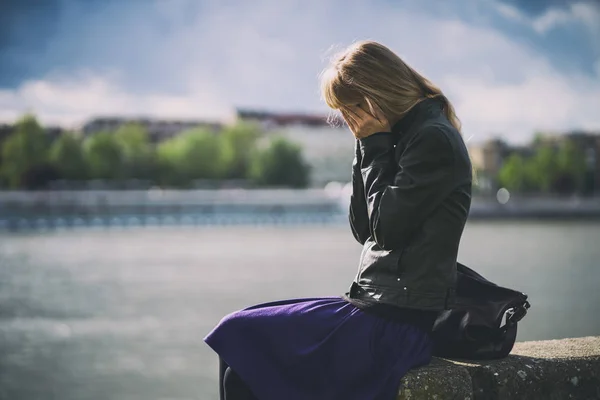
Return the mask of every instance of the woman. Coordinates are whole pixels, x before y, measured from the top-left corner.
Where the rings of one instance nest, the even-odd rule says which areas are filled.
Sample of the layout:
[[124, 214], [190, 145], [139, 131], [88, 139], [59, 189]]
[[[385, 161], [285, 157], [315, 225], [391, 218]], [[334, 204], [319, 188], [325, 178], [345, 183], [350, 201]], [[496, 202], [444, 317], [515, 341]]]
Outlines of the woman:
[[370, 399], [391, 400], [397, 396], [401, 379], [409, 369], [429, 363], [432, 349], [430, 333], [439, 311], [450, 308], [454, 297], [457, 251], [470, 206], [472, 174], [468, 153], [459, 131], [460, 127], [452, 106], [441, 90], [410, 67], [385, 46], [371, 41], [362, 41], [351, 46], [334, 60], [322, 76], [322, 92], [328, 106], [341, 112], [355, 138], [356, 150], [352, 174], [353, 189], [349, 217], [353, 235], [363, 247], [358, 272], [347, 294], [340, 297], [297, 299], [259, 305], [230, 314], [204, 339], [221, 357], [221, 399], [296, 400], [366, 400]]

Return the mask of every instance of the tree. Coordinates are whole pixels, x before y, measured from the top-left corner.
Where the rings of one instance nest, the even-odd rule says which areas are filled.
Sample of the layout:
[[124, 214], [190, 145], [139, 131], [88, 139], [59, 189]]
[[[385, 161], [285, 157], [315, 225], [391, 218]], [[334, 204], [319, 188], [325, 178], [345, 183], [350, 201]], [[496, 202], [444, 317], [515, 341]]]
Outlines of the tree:
[[233, 179], [243, 179], [248, 177], [251, 163], [251, 155], [255, 149], [257, 140], [260, 136], [260, 131], [258, 126], [254, 124], [243, 123], [239, 123], [235, 125], [226, 128], [220, 133], [220, 138], [223, 154], [223, 161], [225, 173], [225, 177]]
[[1, 172], [2, 168], [3, 148], [5, 140], [11, 135], [13, 131], [13, 127], [12, 125], [8, 125], [0, 124], [0, 187], [4, 186], [5, 184], [5, 178], [2, 174]]
[[557, 191], [561, 193], [571, 193], [582, 190], [584, 184], [586, 169], [585, 155], [572, 140], [567, 139], [559, 148], [557, 156]]
[[252, 160], [250, 175], [254, 182], [260, 185], [273, 186], [285, 186], [298, 188], [302, 188], [307, 186], [309, 182], [310, 170], [309, 166], [305, 163], [300, 146], [287, 140], [282, 137], [275, 137], [265, 149], [255, 151], [253, 155]]
[[192, 180], [197, 179], [220, 179], [224, 173], [223, 152], [219, 138], [209, 131], [199, 128], [188, 131], [159, 145], [157, 153], [161, 172], [161, 184], [186, 185]]
[[88, 176], [87, 166], [84, 153], [82, 140], [71, 133], [65, 132], [54, 142], [50, 148], [49, 158], [51, 163], [55, 168], [62, 179], [71, 180], [85, 180]]
[[[27, 114], [16, 123], [14, 131], [10, 134], [3, 144], [2, 153], [2, 164], [0, 167], [0, 172], [4, 177], [10, 187], [15, 188], [31, 186], [26, 185], [25, 178], [32, 170], [38, 170], [46, 164], [48, 153], [48, 139], [43, 130], [33, 115]], [[36, 180], [36, 185], [40, 183]], [[28, 183], [32, 180], [27, 179]]]
[[498, 178], [501, 185], [510, 191], [521, 192], [528, 190], [531, 186], [530, 169], [525, 159], [520, 154], [511, 154], [500, 169]]
[[113, 133], [109, 132], [98, 132], [89, 137], [84, 143], [84, 152], [91, 178], [95, 179], [114, 180], [119, 179], [123, 177], [124, 157], [123, 152]]
[[527, 160], [525, 168], [528, 168], [531, 173], [531, 182], [534, 189], [539, 190], [548, 194], [553, 188], [553, 185], [556, 179], [557, 171], [558, 167], [556, 157], [556, 153], [554, 149], [547, 145], [542, 145], [537, 148], [532, 160]]
[[161, 185], [172, 186], [181, 186], [190, 181], [182, 175], [181, 160], [183, 156], [185, 143], [180, 137], [175, 137], [158, 144], [156, 156], [157, 154], [158, 173], [157, 180]]
[[538, 132], [535, 132], [532, 140], [531, 143], [534, 147], [543, 146], [544, 144], [547, 140], [547, 136], [545, 133], [537, 131]]
[[123, 166], [123, 177], [127, 178], [148, 179], [154, 176], [155, 170], [155, 152], [150, 143], [147, 130], [140, 124], [131, 123], [121, 126], [114, 134], [121, 151]]
[[47, 186], [49, 182], [57, 180], [61, 177], [54, 165], [49, 162], [46, 162], [37, 164], [28, 169], [22, 176], [21, 181], [21, 187], [28, 189], [43, 189]]

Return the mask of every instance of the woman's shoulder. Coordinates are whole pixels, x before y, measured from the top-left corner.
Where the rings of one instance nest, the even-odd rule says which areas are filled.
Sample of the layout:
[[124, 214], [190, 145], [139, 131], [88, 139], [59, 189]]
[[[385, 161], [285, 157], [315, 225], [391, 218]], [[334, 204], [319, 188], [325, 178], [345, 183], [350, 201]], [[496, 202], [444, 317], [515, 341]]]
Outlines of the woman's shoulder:
[[428, 170], [439, 169], [452, 169], [455, 176], [464, 176], [466, 180], [472, 173], [472, 167], [468, 150], [460, 132], [450, 124], [433, 120], [424, 123], [417, 127], [408, 140], [403, 143], [399, 142], [396, 154], [396, 159], [399, 164], [406, 168], [410, 167], [425, 168]]
[[416, 127], [411, 141], [415, 143], [426, 143], [430, 145], [447, 146], [451, 145], [454, 140], [461, 139], [462, 141], [462, 135], [451, 123], [444, 118], [432, 118], [424, 121]]
[[402, 137], [397, 145], [402, 146], [402, 158], [408, 158], [417, 157], [423, 159], [438, 159], [438, 161], [444, 161], [444, 159], [452, 159], [455, 147], [453, 134], [449, 128], [442, 124], [437, 123], [435, 122], [427, 122], [416, 127], [408, 139], [402, 144]]

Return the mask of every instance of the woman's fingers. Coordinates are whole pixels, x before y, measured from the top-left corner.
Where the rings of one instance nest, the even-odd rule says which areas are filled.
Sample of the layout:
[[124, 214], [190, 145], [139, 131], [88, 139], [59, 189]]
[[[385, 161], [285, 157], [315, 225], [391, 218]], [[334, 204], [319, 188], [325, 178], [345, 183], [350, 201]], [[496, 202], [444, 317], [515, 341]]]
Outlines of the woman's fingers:
[[371, 115], [364, 110], [359, 106], [355, 106], [350, 108], [351, 111], [359, 122], [361, 122], [371, 117]]
[[348, 116], [352, 122], [355, 128], [359, 128], [362, 124], [363, 120], [362, 116], [354, 110], [351, 109], [349, 113], [348, 112]]
[[375, 117], [380, 121], [384, 121], [386, 118], [383, 111], [382, 110], [377, 104], [373, 102], [372, 105], [373, 110], [375, 114]]
[[345, 119], [352, 130], [355, 131], [358, 127], [358, 118], [356, 114], [351, 110], [350, 109], [346, 109], [343, 114]]
[[348, 107], [348, 115], [351, 120], [353, 125], [352, 130], [354, 134], [358, 137], [362, 128], [367, 120], [365, 117], [365, 113], [358, 107]]
[[[359, 105], [350, 106], [341, 110], [343, 116], [345, 120], [355, 137], [361, 138], [367, 136], [376, 132], [387, 131], [389, 130], [389, 125], [381, 109], [373, 103], [369, 103], [370, 110], [366, 110]], [[377, 115], [373, 115], [374, 112]]]
[[353, 133], [355, 132], [358, 126], [354, 118], [349, 111], [345, 110], [343, 110], [341, 111], [344, 118], [344, 119]]
[[359, 138], [363, 138], [378, 132], [388, 132], [390, 129], [389, 124], [382, 111], [378, 106], [376, 109], [374, 103], [369, 102], [369, 110], [364, 109], [368, 106], [366, 105], [362, 107], [359, 105], [347, 107], [346, 114], [349, 121], [352, 121], [352, 126], [351, 128], [355, 136]]

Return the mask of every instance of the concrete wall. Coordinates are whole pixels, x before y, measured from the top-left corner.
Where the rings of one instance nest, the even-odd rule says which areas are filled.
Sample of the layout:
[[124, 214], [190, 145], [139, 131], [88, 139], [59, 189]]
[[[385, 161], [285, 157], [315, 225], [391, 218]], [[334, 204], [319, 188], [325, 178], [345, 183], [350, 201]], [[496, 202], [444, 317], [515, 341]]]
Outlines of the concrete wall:
[[405, 376], [398, 400], [539, 400], [548, 400], [571, 399], [583, 400], [600, 399], [600, 337], [586, 337], [571, 339], [516, 343], [510, 357], [501, 360], [480, 362], [436, 359], [428, 366], [414, 370]]

